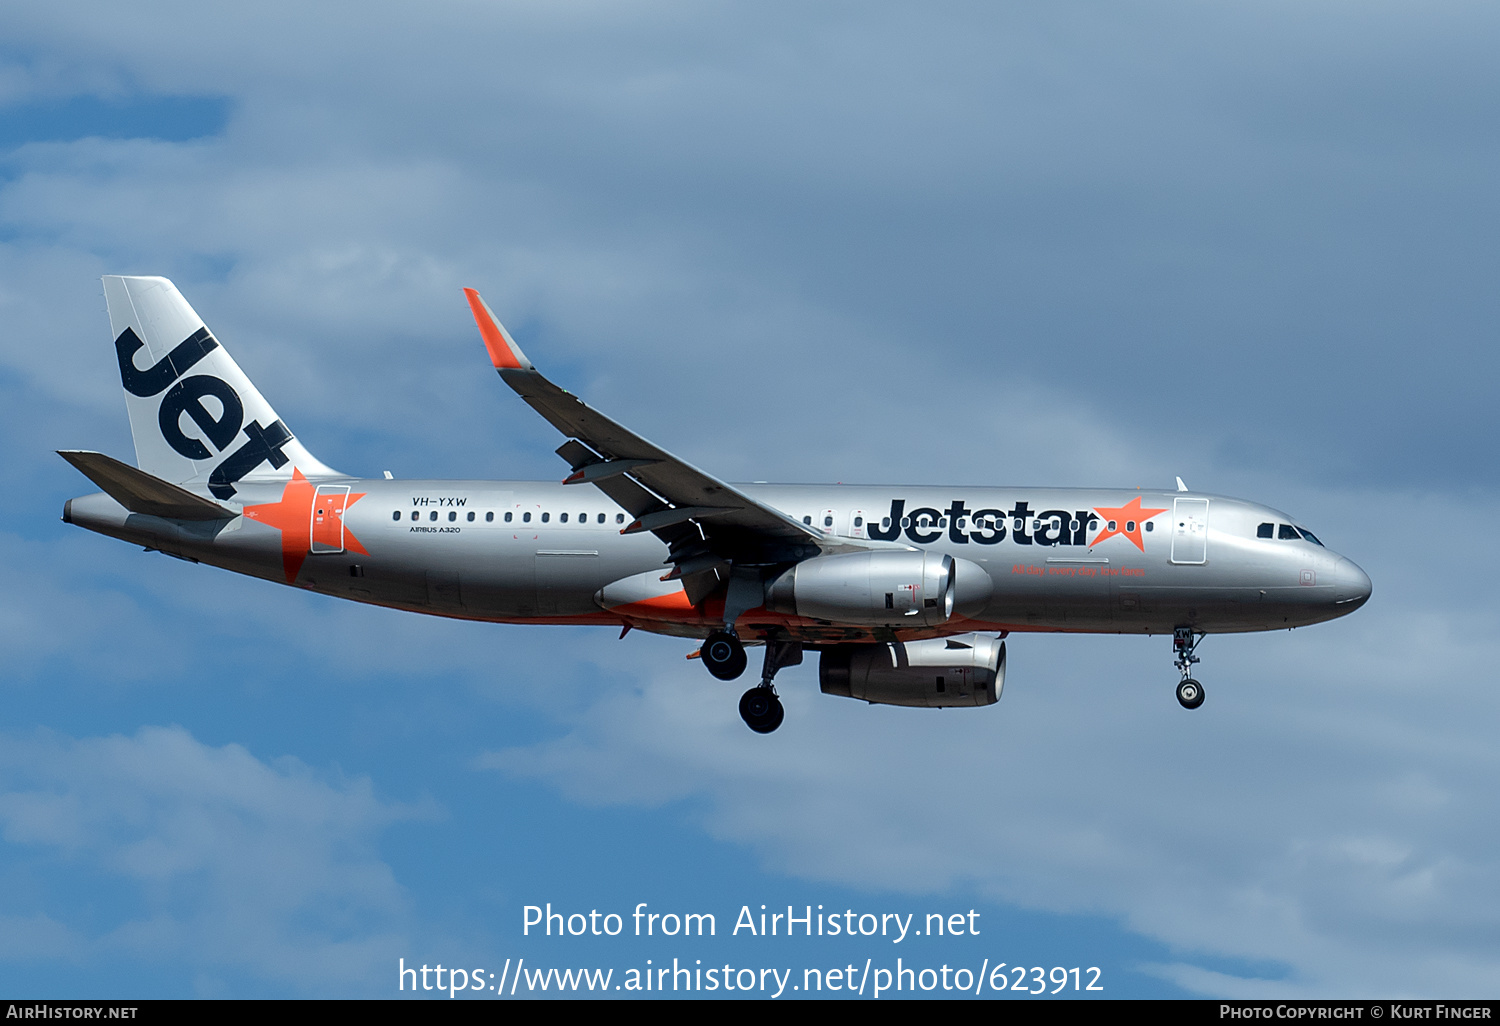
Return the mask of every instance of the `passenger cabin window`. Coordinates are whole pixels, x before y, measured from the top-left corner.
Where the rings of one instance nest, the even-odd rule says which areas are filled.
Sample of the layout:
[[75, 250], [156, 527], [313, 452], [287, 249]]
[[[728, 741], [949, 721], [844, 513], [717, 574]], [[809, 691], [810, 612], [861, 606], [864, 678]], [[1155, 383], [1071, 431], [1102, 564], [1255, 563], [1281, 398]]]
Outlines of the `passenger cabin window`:
[[486, 522], [494, 522], [494, 511], [486, 511]]
[[1291, 525], [1285, 524], [1280, 524], [1278, 530], [1278, 538], [1281, 540], [1299, 540], [1299, 535]]
[[585, 525], [588, 521], [588, 515], [585, 513], [579, 513], [578, 516], [578, 522]]
[[623, 524], [625, 519], [623, 513], [617, 513], [615, 520], [617, 524]]
[[602, 524], [606, 523], [606, 518], [605, 514], [601, 513], [597, 515], [597, 523]]
[[830, 516], [825, 516], [824, 519], [823, 524], [825, 528], [831, 528], [833, 525], [833, 518]]
[[1274, 524], [1269, 522], [1258, 524], [1257, 533], [1257, 537], [1268, 539], [1273, 538], [1274, 534]]
[[411, 512], [410, 518], [412, 521], [416, 521], [419, 519], [420, 513], [415, 510]]
[[399, 521], [401, 518], [401, 514], [399, 510], [393, 512], [393, 521]]
[[862, 527], [864, 522], [862, 517], [856, 516], [853, 522], [853, 526], [857, 528]]
[[550, 512], [543, 512], [541, 515], [541, 523], [548, 523], [550, 519]]
[[1154, 523], [1149, 521], [1144, 524], [1144, 530], [1147, 532], [1152, 532], [1154, 528]]
[[471, 522], [475, 521], [476, 517], [476, 513], [474, 511], [470, 511], [467, 515], [467, 521]]
[[565, 512], [560, 514], [560, 523], [567, 523], [569, 518], [567, 513]]
[[448, 520], [451, 522], [455, 522], [457, 519], [457, 511], [450, 511], [448, 515]]
[[812, 521], [810, 516], [805, 516], [801, 519], [803, 519], [804, 524], [810, 526]]
[[430, 513], [429, 520], [434, 522], [438, 520], [439, 513], [435, 510]]
[[532, 514], [529, 511], [524, 513], [522, 518], [523, 522], [528, 523], [531, 521]]

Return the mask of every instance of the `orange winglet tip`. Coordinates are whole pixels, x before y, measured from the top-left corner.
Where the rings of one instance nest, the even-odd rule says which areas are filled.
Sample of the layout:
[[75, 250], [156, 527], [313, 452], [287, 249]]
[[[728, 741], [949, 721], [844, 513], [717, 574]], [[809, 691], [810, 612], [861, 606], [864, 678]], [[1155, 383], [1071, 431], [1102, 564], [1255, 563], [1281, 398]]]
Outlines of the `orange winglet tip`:
[[475, 289], [465, 287], [463, 291], [466, 297], [493, 365], [497, 369], [532, 369], [529, 363]]
[[690, 660], [697, 659], [701, 657], [701, 649], [692, 652], [687, 655], [686, 659]]

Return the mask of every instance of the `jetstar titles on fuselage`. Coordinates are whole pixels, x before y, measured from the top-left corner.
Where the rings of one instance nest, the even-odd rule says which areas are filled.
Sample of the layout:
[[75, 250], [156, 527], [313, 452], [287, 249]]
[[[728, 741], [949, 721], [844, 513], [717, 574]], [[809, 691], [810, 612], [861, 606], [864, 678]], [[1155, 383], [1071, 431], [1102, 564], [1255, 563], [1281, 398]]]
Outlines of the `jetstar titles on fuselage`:
[[[907, 499], [892, 499], [889, 515], [878, 524], [872, 522], [867, 529], [871, 539], [893, 541], [902, 535], [917, 544], [930, 544], [945, 537], [954, 544], [996, 545], [1008, 536], [1018, 545], [1091, 547], [1119, 534], [1144, 553], [1143, 531], [1153, 530], [1152, 518], [1168, 511], [1164, 508], [1143, 508], [1139, 496], [1123, 506], [1075, 510], [1032, 510], [1028, 501], [1016, 501], [1011, 509], [987, 508], [970, 510], [963, 500], [954, 500], [945, 510], [923, 506], [907, 510]], [[1088, 535], [1097, 529], [1098, 533], [1091, 542]]]

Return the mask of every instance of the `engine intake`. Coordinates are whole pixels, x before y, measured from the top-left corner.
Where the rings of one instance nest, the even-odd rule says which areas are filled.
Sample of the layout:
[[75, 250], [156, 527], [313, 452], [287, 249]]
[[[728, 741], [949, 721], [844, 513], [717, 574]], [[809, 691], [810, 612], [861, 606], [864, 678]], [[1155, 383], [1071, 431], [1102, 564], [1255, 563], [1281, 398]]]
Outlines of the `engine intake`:
[[906, 643], [837, 645], [823, 650], [820, 661], [820, 686], [823, 693], [863, 700], [870, 703], [929, 708], [990, 705], [997, 702], [1004, 687], [1006, 653], [1004, 641], [984, 635], [967, 634], [943, 639], [932, 639]]

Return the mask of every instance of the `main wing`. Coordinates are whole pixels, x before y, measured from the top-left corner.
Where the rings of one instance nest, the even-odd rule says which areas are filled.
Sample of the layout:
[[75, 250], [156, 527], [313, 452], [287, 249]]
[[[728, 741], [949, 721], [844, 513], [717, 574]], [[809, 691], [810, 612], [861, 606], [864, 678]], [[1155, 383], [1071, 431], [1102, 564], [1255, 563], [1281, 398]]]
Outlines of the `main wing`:
[[733, 568], [766, 568], [800, 561], [811, 556], [891, 546], [885, 543], [838, 537], [798, 521], [676, 457], [594, 409], [541, 375], [474, 289], [463, 289], [492, 361], [502, 380], [570, 440], [557, 450], [572, 469], [564, 484], [593, 483], [635, 519], [621, 533], [652, 532], [669, 545], [670, 577], [681, 577], [690, 599], [695, 605], [730, 577]]

